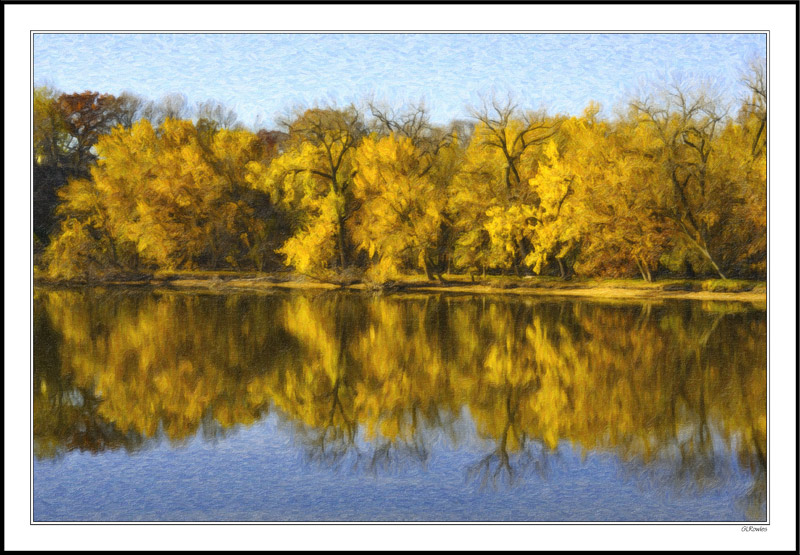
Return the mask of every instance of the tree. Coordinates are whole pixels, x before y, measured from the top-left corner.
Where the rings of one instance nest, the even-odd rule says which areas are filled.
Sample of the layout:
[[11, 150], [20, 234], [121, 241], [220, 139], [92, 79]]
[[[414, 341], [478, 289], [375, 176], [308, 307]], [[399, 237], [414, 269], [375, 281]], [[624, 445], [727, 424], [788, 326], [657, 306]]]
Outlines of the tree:
[[124, 93], [117, 97], [95, 92], [60, 94], [46, 87], [40, 87], [34, 90], [34, 232], [43, 244], [47, 244], [51, 233], [56, 230], [59, 222], [56, 207], [58, 201], [57, 190], [65, 185], [70, 178], [87, 179], [96, 158], [95, 145], [101, 136], [108, 134], [117, 124], [129, 129], [141, 116], [142, 99], [130, 93]]
[[[373, 126], [377, 131], [360, 146], [357, 157], [359, 172], [363, 169], [370, 176], [356, 175], [356, 184], [362, 185], [356, 192], [361, 208], [356, 214], [355, 226], [361, 232], [360, 243], [365, 250], [377, 249], [381, 258], [381, 269], [389, 274], [396, 272], [402, 265], [406, 268], [421, 267], [430, 280], [436, 274], [441, 281], [443, 273], [450, 265], [453, 238], [451, 217], [446, 210], [447, 198], [453, 178], [461, 162], [461, 143], [453, 127], [447, 128], [432, 125], [427, 110], [423, 104], [409, 106], [400, 112], [371, 102], [369, 108], [374, 118]], [[378, 248], [377, 242], [394, 242], [391, 256], [385, 248]], [[396, 257], [400, 251], [407, 253], [402, 257]], [[391, 205], [391, 215], [384, 210]]]
[[33, 101], [33, 144], [34, 162], [41, 166], [57, 166], [63, 163], [70, 140], [62, 113], [59, 109], [58, 102], [59, 94], [51, 88], [44, 86], [34, 88]]
[[720, 218], [724, 223], [720, 227], [717, 241], [721, 246], [720, 253], [722, 264], [736, 275], [763, 278], [766, 274], [767, 237], [766, 152], [763, 144], [753, 151], [753, 144], [761, 140], [758, 136], [760, 125], [753, 121], [743, 126], [731, 121], [722, 130], [716, 142], [716, 155], [709, 164], [709, 171], [725, 188], [730, 200]]
[[767, 101], [766, 70], [766, 58], [755, 58], [749, 62], [748, 70], [741, 78], [748, 91], [748, 97], [743, 100], [739, 115], [740, 123], [748, 128], [752, 138], [751, 155], [755, 157], [766, 152]]
[[505, 187], [513, 199], [518, 194], [516, 190], [523, 181], [521, 173], [522, 156], [533, 147], [542, 144], [553, 136], [558, 128], [558, 123], [547, 118], [544, 112], [530, 112], [523, 114], [518, 112], [517, 107], [510, 98], [504, 104], [492, 99], [491, 108], [485, 100], [481, 109], [472, 109], [472, 117], [482, 124], [480, 144], [501, 153]]
[[246, 168], [251, 161], [266, 162], [263, 145], [255, 135], [246, 131], [221, 130], [211, 134], [198, 130], [191, 122], [168, 119], [156, 130], [144, 119], [128, 129], [118, 127], [98, 141], [96, 148], [99, 160], [91, 172], [91, 179], [73, 179], [60, 193], [63, 203], [60, 209], [66, 220], [60, 234], [48, 252], [50, 275], [70, 278], [81, 272], [75, 261], [87, 259], [95, 263], [85, 265], [83, 273], [98, 273], [100, 269], [133, 270], [140, 268], [217, 268], [222, 262], [237, 269], [245, 261], [262, 270], [281, 234], [275, 229], [279, 215], [263, 193], [253, 191], [246, 178]]
[[455, 226], [459, 236], [456, 245], [456, 261], [459, 266], [485, 269], [489, 267], [513, 269], [518, 273], [530, 247], [526, 238], [535, 223], [533, 214], [540, 201], [528, 185], [528, 179], [536, 173], [542, 145], [556, 134], [559, 124], [559, 119], [548, 118], [543, 112], [522, 114], [510, 100], [500, 104], [496, 99], [471, 113], [478, 122], [465, 155], [466, 159], [461, 171], [454, 181], [454, 194], [451, 200], [451, 211], [457, 217]]
[[[58, 92], [48, 87], [36, 87], [33, 96], [33, 229], [36, 245], [46, 245], [49, 241], [49, 237], [57, 224], [55, 210], [58, 203], [57, 189], [66, 183], [68, 175], [65, 168], [69, 144], [71, 139], [61, 112], [58, 108]], [[38, 246], [35, 246], [36, 255], [40, 254]]]
[[382, 138], [369, 137], [363, 140], [356, 153], [355, 162], [354, 195], [361, 205], [356, 217], [354, 236], [360, 248], [366, 250], [371, 260], [377, 254], [379, 272], [388, 276], [397, 273], [408, 261], [424, 270], [429, 279], [433, 279], [433, 259], [439, 242], [444, 208], [446, 200], [445, 192], [432, 181], [429, 174], [430, 166], [408, 136], [397, 138], [392, 134]]
[[235, 111], [226, 107], [222, 103], [212, 100], [208, 100], [205, 102], [198, 103], [195, 111], [196, 125], [202, 129], [207, 129], [213, 132], [219, 129], [240, 129], [242, 126]]
[[148, 120], [156, 127], [160, 126], [165, 120], [170, 119], [182, 120], [190, 118], [191, 112], [186, 95], [179, 93], [172, 93], [162, 96], [157, 102], [153, 101], [148, 102], [142, 109], [142, 117]]
[[117, 122], [118, 112], [118, 103], [116, 98], [111, 95], [87, 91], [83, 93], [63, 94], [58, 98], [57, 105], [62, 117], [66, 131], [71, 137], [68, 149], [69, 167], [73, 175], [88, 176], [89, 166], [96, 159], [92, 149], [100, 136], [109, 133]]
[[402, 111], [398, 111], [389, 106], [381, 104], [371, 100], [368, 104], [368, 108], [373, 118], [372, 127], [375, 132], [382, 136], [395, 135], [408, 138], [418, 147], [424, 142], [430, 142], [433, 129], [430, 123], [429, 115], [424, 103], [413, 105]]
[[727, 126], [721, 137], [723, 143], [728, 145], [725, 151], [730, 158], [726, 166], [737, 171], [738, 176], [732, 179], [740, 186], [742, 202], [735, 205], [737, 225], [731, 230], [731, 234], [739, 240], [738, 248], [735, 252], [740, 255], [736, 262], [742, 266], [741, 271], [763, 278], [766, 274], [767, 236], [767, 190], [766, 186], [767, 168], [767, 114], [766, 59], [758, 58], [751, 61], [748, 72], [743, 79], [750, 95], [742, 101], [737, 124]]
[[581, 212], [583, 207], [579, 199], [574, 203], [574, 195], [582, 193], [582, 176], [578, 175], [559, 155], [556, 143], [551, 140], [545, 148], [546, 161], [540, 165], [536, 176], [530, 179], [529, 183], [538, 198], [538, 205], [526, 218], [526, 223], [532, 219], [537, 223], [533, 227], [531, 236], [532, 250], [525, 259], [525, 263], [533, 267], [534, 272], [539, 273], [551, 255], [558, 261], [561, 278], [567, 277], [567, 272], [563, 260], [582, 238], [585, 221]]
[[547, 254], [548, 244], [560, 253], [559, 266], [564, 274], [562, 259], [571, 254], [575, 271], [584, 275], [627, 276], [638, 271], [646, 281], [650, 281], [668, 240], [666, 227], [650, 208], [651, 184], [657, 177], [652, 163], [648, 158], [639, 156], [631, 143], [635, 127], [622, 122], [609, 123], [598, 118], [599, 105], [591, 103], [580, 118], [572, 118], [563, 124], [564, 146], [557, 159], [540, 167], [540, 172], [530, 184], [540, 190], [542, 213], [539, 217], [541, 224], [536, 230], [536, 252]]
[[677, 82], [663, 90], [658, 101], [649, 98], [632, 102], [631, 106], [641, 125], [643, 146], [647, 155], [653, 158], [661, 169], [661, 177], [654, 185], [659, 188], [654, 197], [656, 212], [673, 223], [676, 233], [701, 255], [721, 278], [725, 276], [717, 261], [719, 257], [715, 240], [734, 199], [726, 185], [709, 173], [709, 166], [715, 155], [715, 142], [724, 119], [724, 113], [720, 112], [711, 96], [701, 89], [691, 90]]
[[353, 106], [342, 108], [314, 108], [303, 111], [285, 123], [288, 133], [285, 152], [273, 161], [269, 168], [250, 166], [251, 181], [281, 201], [294, 215], [294, 234], [280, 249], [288, 264], [300, 272], [318, 275], [328, 275], [336, 261], [341, 272], [347, 268], [350, 249], [346, 225], [355, 209], [351, 187], [355, 173], [353, 165], [354, 150], [365, 130], [361, 115]]
[[146, 106], [145, 100], [142, 97], [130, 92], [125, 91], [116, 97], [115, 105], [113, 108], [115, 124], [120, 125], [126, 129], [132, 127], [135, 122], [142, 119]]

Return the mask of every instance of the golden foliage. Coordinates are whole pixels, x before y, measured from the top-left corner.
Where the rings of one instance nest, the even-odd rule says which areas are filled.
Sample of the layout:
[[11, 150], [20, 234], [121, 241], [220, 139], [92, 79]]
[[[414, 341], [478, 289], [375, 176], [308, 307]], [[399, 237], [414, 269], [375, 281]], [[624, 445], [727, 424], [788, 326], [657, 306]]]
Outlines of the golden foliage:
[[766, 91], [757, 66], [747, 82], [751, 92], [735, 119], [720, 113], [714, 100], [703, 91], [668, 85], [659, 95], [632, 102], [629, 112], [612, 120], [600, 118], [600, 106], [591, 102], [582, 115], [571, 118], [519, 111], [513, 104], [492, 103], [473, 113], [477, 123], [466, 145], [455, 129], [431, 126], [423, 109], [392, 120], [391, 111], [377, 111], [383, 134], [370, 134], [355, 107], [307, 109], [284, 123], [289, 133], [227, 129], [203, 118], [198, 123], [168, 118], [156, 128], [144, 118], [129, 126], [111, 128], [115, 99], [94, 93], [60, 96], [44, 88], [34, 91], [35, 154], [44, 164], [62, 158], [80, 122], [92, 123], [93, 150], [77, 153], [87, 160], [97, 158], [88, 175], [79, 174], [59, 190], [61, 225], [43, 258], [52, 277], [72, 279], [131, 269], [264, 268], [277, 260], [303, 274], [329, 279], [352, 268], [378, 282], [421, 269], [430, 278], [448, 271], [522, 272], [615, 276], [640, 275], [648, 281], [667, 273], [762, 277], [766, 270]]
[[97, 141], [98, 164], [92, 168], [91, 180], [73, 179], [58, 193], [63, 200], [58, 210], [64, 217], [62, 231], [46, 254], [50, 276], [71, 277], [96, 273], [91, 265], [75, 265], [74, 260], [95, 259], [101, 267], [120, 269], [215, 267], [224, 260], [235, 266], [247, 259], [257, 264], [263, 255], [258, 243], [271, 240], [265, 234], [265, 223], [256, 217], [254, 201], [259, 201], [247, 182], [246, 169], [251, 162], [261, 161], [262, 148], [256, 136], [246, 131], [219, 130], [210, 135], [200, 132], [191, 122], [167, 119], [160, 128], [154, 129], [146, 119], [127, 129], [118, 127]]

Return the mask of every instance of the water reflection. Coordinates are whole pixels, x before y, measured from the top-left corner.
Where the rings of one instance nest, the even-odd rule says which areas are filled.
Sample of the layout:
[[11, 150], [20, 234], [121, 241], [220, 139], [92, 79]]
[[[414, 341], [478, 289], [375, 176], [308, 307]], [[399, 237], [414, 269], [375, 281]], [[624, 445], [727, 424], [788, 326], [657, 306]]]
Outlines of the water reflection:
[[288, 426], [307, 463], [374, 473], [417, 465], [422, 469], [441, 446], [474, 450], [473, 462], [463, 469], [466, 482], [492, 488], [511, 486], [532, 475], [544, 481], [565, 447], [583, 454], [609, 453], [618, 459], [629, 479], [686, 494], [725, 485], [732, 474], [746, 472], [752, 483], [739, 502], [748, 519], [764, 519], [766, 491], [766, 314], [739, 304], [676, 302], [653, 304], [600, 304], [592, 302], [434, 295], [375, 296], [337, 293], [255, 295], [210, 295], [94, 289], [36, 291], [34, 306], [34, 452], [38, 459], [53, 458], [72, 450], [98, 452], [123, 448], [132, 452], [162, 439], [178, 445], [198, 435], [212, 442], [273, 412]]

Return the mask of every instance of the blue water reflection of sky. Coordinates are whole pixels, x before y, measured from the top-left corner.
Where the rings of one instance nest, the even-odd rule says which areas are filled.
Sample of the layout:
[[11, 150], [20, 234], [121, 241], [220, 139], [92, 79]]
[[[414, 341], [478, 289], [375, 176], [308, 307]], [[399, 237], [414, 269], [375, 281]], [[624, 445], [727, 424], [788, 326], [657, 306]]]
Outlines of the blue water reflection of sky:
[[751, 57], [766, 55], [766, 34], [249, 34], [37, 34], [34, 38], [34, 83], [50, 84], [66, 92], [93, 90], [115, 94], [128, 90], [152, 99], [174, 92], [186, 93], [192, 103], [209, 99], [219, 100], [236, 110], [244, 124], [251, 125], [259, 115], [268, 126], [276, 115], [296, 105], [332, 101], [339, 103], [358, 101], [369, 93], [397, 105], [407, 101], [426, 100], [436, 123], [465, 116], [467, 106], [476, 103], [480, 94], [513, 92], [527, 107], [577, 114], [593, 99], [609, 110], [627, 100], [640, 86], [679, 73], [688, 79], [714, 80], [725, 101], [731, 102], [743, 93], [739, 78]]
[[[165, 442], [131, 455], [122, 450], [97, 454], [73, 452], [54, 460], [34, 461], [34, 521], [126, 521], [382, 521], [407, 520], [430, 521], [704, 521], [745, 520], [741, 502], [753, 481], [734, 465], [718, 484], [701, 491], [687, 485], [675, 484], [668, 469], [624, 464], [612, 453], [589, 452], [584, 458], [566, 441], [546, 459], [545, 471], [522, 472], [513, 483], [501, 480], [494, 485], [466, 472], [491, 451], [493, 446], [468, 433], [457, 447], [441, 437], [430, 442], [430, 456], [425, 464], [400, 460], [371, 472], [347, 459], [337, 466], [307, 461], [302, 444], [288, 426], [273, 416], [218, 441], [204, 441], [200, 435], [186, 445], [176, 448]], [[719, 451], [720, 463], [731, 457]], [[360, 447], [366, 451], [370, 446], [361, 440]]]

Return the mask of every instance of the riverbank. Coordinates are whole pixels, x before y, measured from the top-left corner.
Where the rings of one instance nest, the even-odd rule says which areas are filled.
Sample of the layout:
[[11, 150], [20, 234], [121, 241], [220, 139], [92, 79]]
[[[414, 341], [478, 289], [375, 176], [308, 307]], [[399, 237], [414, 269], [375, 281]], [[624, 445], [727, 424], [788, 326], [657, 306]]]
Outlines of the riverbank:
[[140, 275], [93, 281], [55, 281], [35, 277], [35, 285], [91, 286], [95, 285], [152, 286], [162, 288], [210, 290], [220, 291], [288, 289], [350, 290], [384, 292], [446, 292], [472, 294], [499, 294], [584, 297], [625, 299], [682, 299], [754, 302], [766, 302], [766, 282], [738, 280], [704, 280], [670, 279], [652, 282], [634, 279], [596, 279], [580, 278], [565, 280], [550, 277], [530, 276], [526, 277], [488, 276], [471, 281], [468, 275], [445, 275], [443, 281], [426, 280], [424, 276], [407, 276], [400, 280], [377, 284], [356, 280], [334, 282], [317, 280], [292, 274], [267, 274], [239, 272], [204, 272], [157, 272], [151, 275]]

